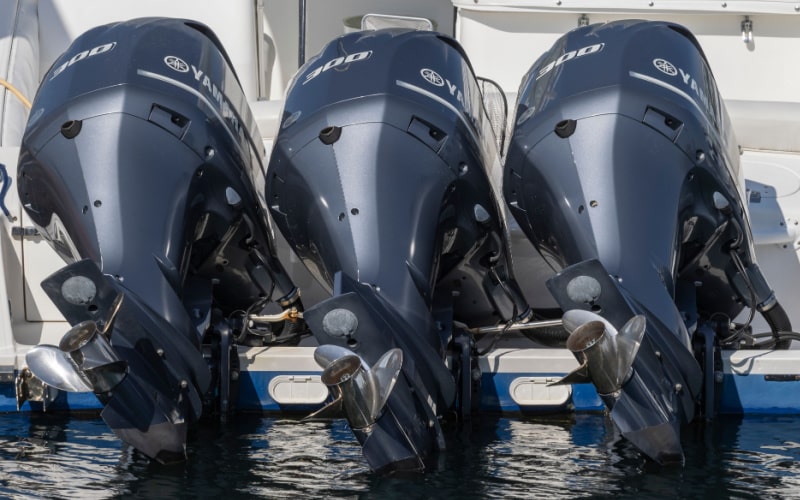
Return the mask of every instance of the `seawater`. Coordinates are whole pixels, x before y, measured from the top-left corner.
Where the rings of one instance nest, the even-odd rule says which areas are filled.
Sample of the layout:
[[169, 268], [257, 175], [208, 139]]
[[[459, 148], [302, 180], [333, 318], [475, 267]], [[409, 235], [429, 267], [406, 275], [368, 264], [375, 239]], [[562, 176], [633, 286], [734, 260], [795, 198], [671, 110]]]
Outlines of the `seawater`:
[[583, 414], [554, 417], [498, 418], [480, 415], [469, 423], [447, 426], [447, 450], [439, 454], [431, 472], [400, 477], [379, 476], [368, 471], [359, 447], [344, 421], [301, 422], [297, 419], [238, 415], [229, 423], [203, 423], [192, 430], [186, 463], [167, 466], [155, 463], [121, 443], [99, 418], [37, 414], [0, 414], [0, 498], [222, 498], [373, 498], [377, 499], [456, 498], [800, 498], [800, 416], [723, 417], [711, 424], [694, 424], [683, 428], [684, 466], [661, 467], [643, 458], [630, 444], [623, 440], [605, 415]]

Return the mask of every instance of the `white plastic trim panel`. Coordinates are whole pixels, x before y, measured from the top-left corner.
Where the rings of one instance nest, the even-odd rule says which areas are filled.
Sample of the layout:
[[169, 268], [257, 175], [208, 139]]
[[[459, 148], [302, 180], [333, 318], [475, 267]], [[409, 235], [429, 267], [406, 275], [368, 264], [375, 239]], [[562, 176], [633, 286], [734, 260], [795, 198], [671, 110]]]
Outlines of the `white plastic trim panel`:
[[[759, 101], [726, 100], [725, 103], [739, 143], [742, 148], [747, 149], [764, 150], [790, 152], [800, 152], [800, 102], [781, 102]], [[798, 19], [798, 30], [800, 30], [800, 19]], [[796, 96], [800, 101], [800, 91]]]
[[240, 347], [239, 352], [241, 370], [284, 373], [295, 372], [323, 372], [314, 360], [313, 354], [315, 347], [280, 347]]
[[498, 348], [485, 356], [478, 358], [479, 368], [483, 373], [515, 373], [528, 374], [533, 373], [556, 374], [565, 374], [576, 368], [578, 364], [574, 356], [566, 349], [534, 348]]
[[743, 350], [739, 351], [722, 351], [723, 373], [738, 375], [798, 375], [798, 366], [800, 366], [800, 350], [764, 351], [752, 351]]

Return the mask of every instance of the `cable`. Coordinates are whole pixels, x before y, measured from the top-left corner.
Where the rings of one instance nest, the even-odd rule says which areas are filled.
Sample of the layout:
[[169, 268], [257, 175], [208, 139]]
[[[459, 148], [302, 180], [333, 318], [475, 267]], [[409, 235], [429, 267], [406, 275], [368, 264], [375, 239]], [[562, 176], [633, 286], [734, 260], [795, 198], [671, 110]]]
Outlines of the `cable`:
[[[258, 308], [263, 307], [271, 298], [272, 289], [269, 295], [258, 300], [249, 306], [247, 310], [244, 311], [242, 331], [239, 335], [235, 337], [235, 342], [240, 343], [244, 341], [248, 333], [253, 333], [254, 335], [263, 336], [258, 332], [250, 329], [249, 324], [250, 323], [249, 318], [252, 312]], [[237, 310], [231, 313], [230, 317], [231, 317], [242, 310]]]
[[755, 313], [756, 297], [756, 293], [742, 262], [736, 250], [732, 248], [729, 253], [734, 264], [741, 276], [749, 292], [751, 305], [749, 315], [747, 321], [730, 336], [721, 340], [721, 343], [725, 344], [737, 341], [743, 334], [753, 321]]
[[493, 350], [500, 338], [508, 332], [514, 322], [514, 318], [516, 318], [517, 314], [517, 307], [514, 303], [512, 314], [512, 319], [508, 321], [503, 329], [499, 333], [495, 334], [490, 344], [484, 350], [478, 351], [478, 355], [482, 356]]
[[[502, 330], [495, 335], [487, 348], [481, 351], [478, 351], [478, 355], [482, 356], [489, 352], [494, 348], [501, 337], [506, 334], [517, 319], [518, 313], [518, 309], [516, 301], [514, 300], [514, 296], [508, 288], [507, 283], [503, 280], [501, 280], [496, 270], [495, 266], [490, 266], [489, 271], [490, 275], [496, 280], [512, 303], [513, 305], [512, 313], [511, 317]], [[527, 312], [525, 316], [529, 316]]]
[[766, 332], [752, 335], [751, 338], [764, 338], [771, 337], [770, 340], [759, 343], [754, 343], [753, 347], [757, 349], [773, 349], [777, 343], [783, 340], [795, 340], [800, 341], [800, 333], [791, 331], [780, 331], [778, 332]]
[[32, 106], [31, 102], [15, 87], [10, 83], [4, 79], [0, 79], [0, 84], [11, 92], [15, 96], [19, 99], [26, 108], [30, 110]]

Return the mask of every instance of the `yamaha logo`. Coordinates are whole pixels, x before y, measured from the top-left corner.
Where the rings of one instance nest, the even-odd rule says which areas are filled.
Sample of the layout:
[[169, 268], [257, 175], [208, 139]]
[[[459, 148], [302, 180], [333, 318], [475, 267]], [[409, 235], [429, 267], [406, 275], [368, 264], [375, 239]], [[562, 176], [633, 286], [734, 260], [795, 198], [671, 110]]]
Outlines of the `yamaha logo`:
[[678, 72], [677, 68], [671, 63], [664, 59], [658, 58], [653, 60], [653, 63], [656, 68], [662, 72], [670, 76], [677, 76]]
[[188, 64], [180, 58], [176, 56], [166, 56], [164, 59], [164, 63], [169, 67], [174, 70], [183, 73], [187, 73], [190, 69]]
[[420, 72], [421, 76], [427, 81], [432, 84], [440, 87], [444, 86], [444, 79], [435, 71], [427, 68], [423, 68]]

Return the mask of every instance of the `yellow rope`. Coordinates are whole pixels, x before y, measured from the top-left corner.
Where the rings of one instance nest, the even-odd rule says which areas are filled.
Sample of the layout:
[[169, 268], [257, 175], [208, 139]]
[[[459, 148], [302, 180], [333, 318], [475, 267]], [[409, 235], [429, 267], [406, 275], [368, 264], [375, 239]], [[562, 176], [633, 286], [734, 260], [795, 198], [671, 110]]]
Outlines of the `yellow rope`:
[[17, 89], [10, 83], [3, 79], [0, 79], [0, 84], [7, 89], [19, 99], [29, 110], [32, 106], [29, 100]]

